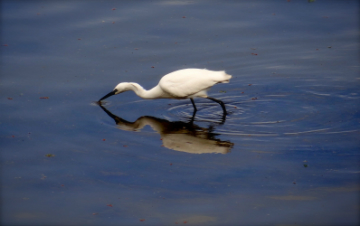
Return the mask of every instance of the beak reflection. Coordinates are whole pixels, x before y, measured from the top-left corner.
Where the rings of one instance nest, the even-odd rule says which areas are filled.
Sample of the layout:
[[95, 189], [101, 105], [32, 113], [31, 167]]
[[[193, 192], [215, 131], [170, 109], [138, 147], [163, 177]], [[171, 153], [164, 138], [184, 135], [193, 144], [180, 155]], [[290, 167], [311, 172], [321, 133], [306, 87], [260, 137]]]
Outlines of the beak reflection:
[[[171, 122], [167, 120], [149, 116], [143, 116], [139, 118], [134, 122], [127, 121], [113, 114], [101, 105], [99, 105], [110, 117], [114, 119], [119, 129], [126, 131], [140, 131], [144, 126], [148, 125], [161, 136], [164, 147], [177, 151], [185, 152], [193, 154], [216, 153], [226, 154], [230, 152], [234, 144], [228, 141], [222, 141], [214, 137], [218, 134], [212, 133], [213, 127], [203, 128], [196, 125], [191, 122], [187, 123], [180, 121]], [[108, 96], [106, 96], [100, 100], [104, 99]]]

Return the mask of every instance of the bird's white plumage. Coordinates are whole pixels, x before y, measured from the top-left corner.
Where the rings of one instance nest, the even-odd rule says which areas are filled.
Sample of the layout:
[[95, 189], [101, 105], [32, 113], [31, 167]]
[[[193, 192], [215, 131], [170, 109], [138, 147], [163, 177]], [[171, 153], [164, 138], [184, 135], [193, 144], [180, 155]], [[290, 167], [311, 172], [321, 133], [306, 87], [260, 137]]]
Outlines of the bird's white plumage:
[[189, 69], [184, 69], [172, 72], [162, 77], [157, 86], [149, 90], [144, 89], [143, 87], [136, 83], [126, 82], [119, 83], [112, 91], [100, 99], [99, 102], [101, 105], [101, 101], [111, 96], [127, 91], [132, 90], [140, 97], [146, 99], [156, 99], [160, 98], [181, 99], [190, 98], [196, 113], [197, 109], [193, 99], [195, 97], [200, 97], [207, 98], [220, 104], [225, 116], [227, 113], [224, 103], [220, 100], [207, 96], [207, 90], [214, 85], [218, 83], [228, 83], [232, 76], [225, 73], [225, 71], [213, 71], [205, 69], [197, 69], [191, 68]]
[[185, 69], [172, 72], [164, 76], [160, 81], [158, 85], [164, 92], [176, 98], [204, 97], [205, 99], [207, 96], [206, 90], [218, 83], [228, 83], [232, 76], [225, 73], [225, 71], [212, 71], [205, 69]]

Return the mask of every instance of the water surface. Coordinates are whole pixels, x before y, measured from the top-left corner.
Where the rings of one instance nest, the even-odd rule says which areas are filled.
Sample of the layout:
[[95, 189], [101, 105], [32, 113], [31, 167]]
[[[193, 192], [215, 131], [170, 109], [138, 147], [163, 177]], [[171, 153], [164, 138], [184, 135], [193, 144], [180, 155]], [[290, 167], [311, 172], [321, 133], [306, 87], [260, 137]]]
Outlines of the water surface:
[[[1, 219], [3, 225], [174, 225], [178, 224], [199, 225], [273, 225], [278, 224], [359, 225], [359, 105], [359, 5], [357, 1], [291, 1], [19, 1], [2, 1], [0, 102], [1, 106]], [[190, 100], [142, 100], [130, 91], [107, 99], [102, 108], [93, 103], [114, 88], [117, 83], [124, 81], [136, 82], [148, 89], [156, 85], [160, 78], [169, 72], [185, 68], [206, 68], [212, 70], [224, 70], [233, 77], [229, 84], [218, 84], [209, 91], [210, 96], [223, 100], [229, 113], [223, 122], [221, 107], [216, 103], [203, 99], [195, 99], [198, 111], [194, 118]]]

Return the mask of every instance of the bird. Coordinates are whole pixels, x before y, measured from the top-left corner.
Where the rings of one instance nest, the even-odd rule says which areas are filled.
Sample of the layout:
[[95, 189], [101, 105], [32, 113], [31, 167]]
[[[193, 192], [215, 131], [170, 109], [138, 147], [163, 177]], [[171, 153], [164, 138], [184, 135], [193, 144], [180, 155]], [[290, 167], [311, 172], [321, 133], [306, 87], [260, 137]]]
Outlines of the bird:
[[190, 68], [182, 69], [164, 75], [156, 86], [149, 90], [144, 89], [141, 85], [131, 82], [121, 82], [112, 91], [101, 98], [98, 102], [101, 106], [101, 101], [111, 96], [119, 94], [123, 92], [131, 90], [135, 92], [136, 95], [144, 99], [158, 99], [162, 98], [175, 99], [190, 99], [194, 109], [194, 114], [197, 110], [197, 109], [193, 98], [197, 97], [206, 98], [218, 103], [222, 108], [225, 116], [227, 113], [224, 103], [220, 100], [208, 96], [207, 91], [216, 84], [221, 83], [228, 83], [232, 76], [225, 73], [225, 71], [214, 71], [206, 69]]

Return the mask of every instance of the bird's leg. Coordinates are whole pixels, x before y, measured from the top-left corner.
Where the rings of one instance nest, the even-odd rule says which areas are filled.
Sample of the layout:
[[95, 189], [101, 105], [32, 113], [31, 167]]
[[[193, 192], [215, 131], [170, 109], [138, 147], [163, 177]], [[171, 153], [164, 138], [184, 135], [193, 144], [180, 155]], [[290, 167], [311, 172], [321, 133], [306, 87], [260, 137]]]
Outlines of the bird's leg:
[[190, 98], [191, 101], [193, 105], [194, 109], [194, 111], [191, 119], [189, 123], [192, 124], [194, 120], [197, 110], [196, 106], [194, 102], [193, 98]]
[[223, 110], [224, 115], [227, 115], [227, 112], [224, 104], [221, 100], [217, 100], [217, 99], [211, 97], [207, 97], [207, 98], [220, 104]]
[[194, 111], [192, 116], [189, 122], [189, 124], [193, 124], [195, 118], [196, 112], [197, 111]]
[[194, 108], [194, 112], [198, 111], [197, 110], [196, 106], [194, 102], [193, 98], [190, 98], [191, 101]]

